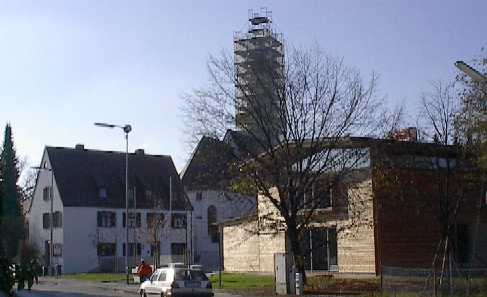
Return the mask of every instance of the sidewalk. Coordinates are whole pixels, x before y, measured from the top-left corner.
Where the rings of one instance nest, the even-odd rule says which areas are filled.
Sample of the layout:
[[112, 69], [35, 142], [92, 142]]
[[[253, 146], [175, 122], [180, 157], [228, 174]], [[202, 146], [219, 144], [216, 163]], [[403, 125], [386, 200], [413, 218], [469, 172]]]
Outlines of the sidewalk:
[[131, 294], [138, 295], [139, 284], [132, 284], [128, 285], [124, 282], [103, 282], [81, 281], [75, 280], [65, 279], [61, 277], [40, 277], [39, 280], [39, 285], [33, 285], [37, 287], [42, 290], [53, 290], [63, 292], [79, 292], [90, 291], [97, 292], [95, 291], [118, 292], [122, 292]]
[[[40, 277], [38, 285], [34, 285], [33, 289], [37, 291], [52, 291], [66, 293], [82, 293], [97, 296], [131, 296], [138, 297], [139, 284], [127, 284], [124, 282], [99, 282], [75, 280], [52, 277]], [[240, 297], [240, 295], [229, 293], [222, 289], [214, 288], [215, 297]]]

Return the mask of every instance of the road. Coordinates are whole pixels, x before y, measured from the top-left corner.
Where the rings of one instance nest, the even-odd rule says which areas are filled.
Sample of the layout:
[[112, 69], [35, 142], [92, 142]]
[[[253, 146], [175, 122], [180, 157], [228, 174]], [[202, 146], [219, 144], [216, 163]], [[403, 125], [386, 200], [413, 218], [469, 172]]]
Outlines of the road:
[[[122, 283], [101, 283], [71, 280], [51, 278], [40, 278], [40, 282], [38, 285], [34, 285], [31, 291], [25, 290], [17, 292], [17, 296], [22, 297], [99, 297], [111, 296], [124, 297], [138, 297], [137, 290], [137, 286], [133, 285], [126, 285]], [[215, 292], [215, 297], [241, 297], [237, 295], [233, 295], [221, 292]]]

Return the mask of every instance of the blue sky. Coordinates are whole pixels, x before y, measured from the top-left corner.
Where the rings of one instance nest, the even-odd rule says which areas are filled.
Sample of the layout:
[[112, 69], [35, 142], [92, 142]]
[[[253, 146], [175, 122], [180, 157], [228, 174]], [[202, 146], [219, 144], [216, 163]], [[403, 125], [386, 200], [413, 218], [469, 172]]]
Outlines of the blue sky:
[[39, 163], [44, 145], [71, 147], [81, 142], [88, 148], [110, 150], [124, 150], [123, 133], [94, 127], [92, 122], [101, 121], [133, 125], [130, 141], [130, 149], [144, 148], [147, 153], [172, 155], [178, 168], [182, 169], [188, 155], [182, 132], [184, 121], [180, 113], [180, 94], [206, 83], [206, 60], [209, 54], [232, 49], [233, 31], [245, 30], [249, 8], [268, 7], [273, 13], [274, 24], [283, 33], [288, 45], [307, 47], [318, 44], [330, 54], [343, 57], [348, 65], [354, 66], [366, 76], [375, 70], [380, 76], [379, 92], [393, 102], [402, 102], [410, 111], [414, 111], [421, 93], [428, 90], [429, 82], [440, 79], [452, 79], [456, 72], [452, 62], [461, 59], [468, 60], [479, 54], [481, 47], [487, 45], [487, 1], [422, 1], [418, 0], [388, 1], [282, 1], [53, 1], [0, 1], [0, 125], [11, 122], [18, 152], [33, 164]]

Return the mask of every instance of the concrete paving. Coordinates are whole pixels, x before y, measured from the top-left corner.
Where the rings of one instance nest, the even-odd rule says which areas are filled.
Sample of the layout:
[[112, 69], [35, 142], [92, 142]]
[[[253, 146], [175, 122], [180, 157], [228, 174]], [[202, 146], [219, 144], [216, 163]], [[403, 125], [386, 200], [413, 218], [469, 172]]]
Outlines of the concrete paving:
[[[124, 283], [114, 282], [107, 283], [71, 280], [61, 278], [41, 277], [38, 285], [34, 285], [31, 291], [27, 290], [17, 291], [16, 295], [20, 297], [93, 297], [98, 296], [103, 297], [107, 296], [134, 297], [138, 297], [138, 285], [128, 285]], [[216, 289], [215, 293], [215, 297], [241, 297], [238, 295], [232, 295]]]

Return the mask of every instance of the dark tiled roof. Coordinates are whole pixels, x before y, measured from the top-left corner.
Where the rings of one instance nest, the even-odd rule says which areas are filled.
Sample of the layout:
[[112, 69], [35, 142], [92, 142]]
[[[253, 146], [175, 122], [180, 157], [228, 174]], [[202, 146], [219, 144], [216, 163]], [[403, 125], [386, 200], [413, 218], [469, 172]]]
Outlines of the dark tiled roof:
[[242, 161], [248, 158], [252, 158], [264, 151], [263, 147], [258, 142], [254, 136], [250, 135], [245, 131], [240, 131], [232, 130], [228, 129], [222, 141], [232, 146], [234, 154]]
[[[125, 208], [125, 153], [60, 147], [45, 147], [53, 169], [55, 178], [64, 207], [70, 207], [75, 206]], [[136, 189], [137, 208], [150, 208], [154, 206], [169, 209], [169, 181], [171, 176], [173, 193], [172, 208], [180, 210], [190, 206], [183, 189], [181, 181], [170, 156], [138, 154], [130, 153], [129, 158], [129, 189]], [[106, 188], [107, 198], [99, 197], [100, 188]]]
[[204, 136], [199, 142], [187, 166], [182, 175], [182, 181], [187, 190], [209, 190], [207, 189], [218, 190], [225, 189], [232, 177], [232, 165], [235, 161], [232, 151], [232, 148], [227, 144], [217, 139]]

